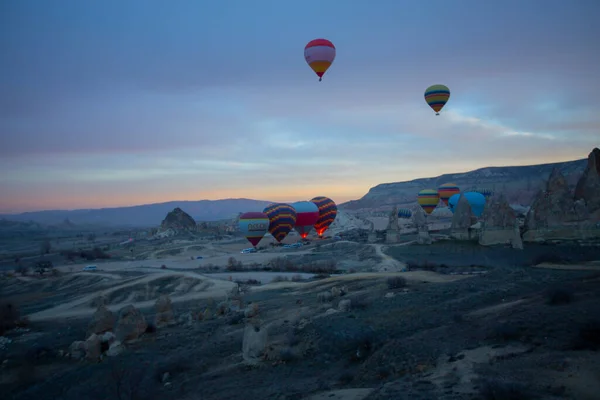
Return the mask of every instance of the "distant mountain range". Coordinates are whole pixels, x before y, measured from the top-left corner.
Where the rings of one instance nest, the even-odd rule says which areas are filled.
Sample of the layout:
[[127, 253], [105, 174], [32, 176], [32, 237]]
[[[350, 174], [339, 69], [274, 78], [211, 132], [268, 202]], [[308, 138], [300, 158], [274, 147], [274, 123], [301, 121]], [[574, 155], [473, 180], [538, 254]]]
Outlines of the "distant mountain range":
[[[574, 161], [526, 166], [489, 167], [463, 173], [446, 174], [437, 177], [416, 179], [412, 181], [380, 184], [370, 189], [368, 193], [360, 199], [340, 204], [340, 210], [386, 210], [396, 206], [415, 206], [418, 191], [428, 188], [436, 189], [439, 185], [450, 182], [457, 184], [464, 191], [476, 189], [489, 189], [496, 192], [503, 191], [511, 204], [528, 206], [539, 189], [544, 185], [552, 170], [557, 166], [566, 177], [569, 183], [574, 186], [586, 167], [587, 158]], [[31, 222], [37, 224], [67, 226], [71, 224], [80, 225], [135, 227], [143, 227], [158, 226], [168, 213], [178, 206], [197, 221], [214, 221], [233, 218], [240, 212], [259, 211], [272, 202], [242, 198], [238, 199], [180, 201], [124, 207], [64, 211], [58, 210], [30, 212], [18, 214], [0, 214], [0, 226], [11, 225], [8, 221]]]
[[455, 183], [461, 190], [466, 191], [478, 189], [489, 189], [496, 193], [503, 192], [509, 202], [514, 205], [529, 206], [534, 196], [545, 184], [552, 170], [556, 167], [564, 174], [570, 185], [576, 185], [577, 181], [581, 176], [587, 163], [587, 158], [573, 161], [525, 166], [487, 167], [464, 173], [445, 174], [436, 177], [415, 179], [411, 181], [380, 184], [370, 189], [368, 193], [360, 199], [340, 204], [340, 209], [351, 210], [385, 210], [390, 209], [394, 206], [409, 207], [416, 204], [416, 197], [418, 192], [423, 189], [437, 189], [439, 185], [446, 183]]
[[239, 212], [254, 211], [261, 211], [272, 202], [267, 201], [248, 199], [240, 199], [207, 200], [193, 201], [173, 201], [164, 203], [150, 204], [127, 207], [73, 210], [56, 210], [29, 212], [18, 214], [0, 214], [0, 219], [25, 222], [30, 221], [41, 224], [56, 225], [65, 225], [65, 221], [78, 225], [129, 226], [135, 227], [158, 226], [169, 212], [178, 207], [190, 215], [197, 221], [215, 221], [223, 219], [234, 218]]

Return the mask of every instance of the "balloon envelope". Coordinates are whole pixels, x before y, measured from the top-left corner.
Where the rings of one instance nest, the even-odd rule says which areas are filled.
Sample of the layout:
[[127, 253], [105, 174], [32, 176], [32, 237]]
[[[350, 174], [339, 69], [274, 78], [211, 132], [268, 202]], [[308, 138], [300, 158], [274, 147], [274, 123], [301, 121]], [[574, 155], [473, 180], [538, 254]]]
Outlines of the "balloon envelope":
[[437, 206], [439, 202], [439, 196], [437, 190], [431, 189], [424, 189], [419, 192], [417, 198], [418, 203], [427, 214], [431, 214], [431, 213]]
[[473, 191], [476, 192], [477, 192], [482, 194], [486, 199], [492, 195], [493, 193], [493, 191], [489, 189], [477, 189]]
[[319, 213], [319, 217], [314, 227], [319, 237], [322, 237], [324, 233], [334, 221], [337, 215], [337, 206], [335, 202], [329, 198], [324, 196], [319, 196], [310, 200], [317, 206]]
[[264, 212], [247, 212], [239, 216], [239, 228], [240, 230], [251, 244], [256, 247], [256, 246], [264, 236], [269, 227], [269, 218]]
[[[477, 192], [467, 192], [463, 194], [471, 206], [471, 210], [475, 216], [480, 217], [482, 214], [486, 203], [486, 199], [481, 193]], [[451, 196], [448, 202], [448, 208], [454, 213], [456, 207], [460, 198], [461, 194], [456, 194]]]
[[336, 53], [335, 45], [326, 39], [316, 39], [311, 41], [305, 46], [304, 53], [305, 60], [314, 72], [319, 76], [319, 80], [321, 80], [323, 76], [335, 59]]
[[401, 218], [407, 219], [411, 218], [412, 214], [412, 212], [410, 209], [406, 208], [402, 208], [398, 210], [398, 217]]
[[317, 206], [313, 203], [309, 201], [301, 201], [290, 204], [296, 210], [297, 216], [296, 223], [294, 229], [299, 233], [302, 238], [306, 238], [312, 227], [315, 225], [319, 218], [319, 210]]
[[425, 100], [430, 107], [439, 115], [439, 113], [442, 109], [449, 99], [450, 95], [450, 91], [448, 87], [440, 84], [436, 84], [431, 86], [427, 88], [424, 94]]
[[268, 217], [270, 221], [268, 231], [280, 243], [294, 227], [297, 217], [295, 209], [290, 205], [282, 203], [275, 203], [266, 207], [263, 211]]
[[446, 183], [438, 187], [438, 193], [440, 198], [445, 205], [448, 205], [448, 201], [449, 199], [452, 195], [460, 193], [460, 189], [459, 188], [456, 184], [452, 183]]

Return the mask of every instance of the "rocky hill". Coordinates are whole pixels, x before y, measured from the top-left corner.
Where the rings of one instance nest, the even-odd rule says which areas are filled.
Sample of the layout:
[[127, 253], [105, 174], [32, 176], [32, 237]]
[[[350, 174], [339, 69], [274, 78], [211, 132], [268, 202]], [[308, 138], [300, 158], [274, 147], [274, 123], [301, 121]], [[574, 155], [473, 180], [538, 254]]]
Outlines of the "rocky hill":
[[364, 209], [386, 210], [396, 206], [409, 206], [416, 203], [416, 195], [420, 190], [428, 188], [436, 188], [440, 185], [449, 182], [457, 184], [462, 190], [489, 189], [495, 192], [503, 192], [506, 198], [511, 205], [529, 206], [537, 192], [544, 186], [555, 166], [565, 177], [569, 185], [574, 188], [586, 167], [587, 158], [573, 161], [526, 166], [488, 167], [467, 172], [446, 174], [435, 177], [416, 179], [411, 181], [380, 184], [370, 189], [368, 193], [360, 199], [347, 202], [340, 205], [341, 209], [357, 211]]
[[207, 200], [193, 201], [176, 201], [127, 207], [74, 210], [56, 210], [0, 215], [0, 219], [25, 222], [31, 221], [43, 224], [62, 224], [66, 219], [75, 224], [88, 224], [108, 226], [135, 226], [142, 227], [159, 225], [166, 214], [176, 208], [180, 208], [198, 221], [214, 221], [231, 218], [241, 212], [261, 210], [272, 202], [242, 198], [242, 199]]

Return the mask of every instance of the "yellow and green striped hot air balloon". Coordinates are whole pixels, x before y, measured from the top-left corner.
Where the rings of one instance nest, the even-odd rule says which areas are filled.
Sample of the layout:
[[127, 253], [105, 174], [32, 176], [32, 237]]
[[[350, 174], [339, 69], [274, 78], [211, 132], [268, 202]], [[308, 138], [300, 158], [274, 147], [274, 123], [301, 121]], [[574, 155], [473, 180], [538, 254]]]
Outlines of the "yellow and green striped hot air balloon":
[[437, 206], [439, 202], [439, 195], [437, 190], [433, 189], [424, 189], [419, 192], [417, 197], [417, 201], [426, 214], [430, 215]]
[[436, 84], [431, 86], [426, 89], [424, 96], [427, 103], [436, 113], [437, 116], [439, 113], [448, 101], [450, 97], [450, 91], [448, 87], [444, 85], [440, 84]]

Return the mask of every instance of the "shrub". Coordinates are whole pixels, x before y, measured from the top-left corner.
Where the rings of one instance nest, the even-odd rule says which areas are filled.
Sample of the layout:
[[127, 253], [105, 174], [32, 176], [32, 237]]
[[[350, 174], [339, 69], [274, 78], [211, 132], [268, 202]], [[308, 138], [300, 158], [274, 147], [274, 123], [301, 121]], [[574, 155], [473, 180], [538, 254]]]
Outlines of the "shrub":
[[387, 280], [387, 285], [389, 289], [397, 289], [401, 288], [406, 287], [406, 279], [402, 277], [398, 276], [394, 277], [389, 277]]
[[558, 264], [562, 264], [570, 262], [570, 260], [562, 255], [557, 253], [546, 253], [538, 256], [533, 259], [532, 264], [532, 265], [536, 265], [544, 263]]
[[272, 280], [272, 282], [280, 282], [289, 281], [289, 278], [286, 276], [276, 275]]
[[534, 398], [525, 385], [519, 383], [497, 379], [485, 379], [480, 384], [480, 395], [482, 400], [528, 400]]
[[578, 335], [575, 340], [573, 347], [576, 350], [598, 350], [600, 347], [600, 320], [592, 320], [594, 321], [589, 321], [583, 324], [579, 329]]
[[0, 302], [0, 335], [9, 330], [14, 328], [18, 325], [19, 321], [20, 313], [18, 307], [14, 304], [10, 302]]
[[571, 290], [564, 288], [555, 288], [549, 290], [546, 294], [547, 300], [547, 304], [552, 305], [570, 304], [573, 300], [573, 293]]

